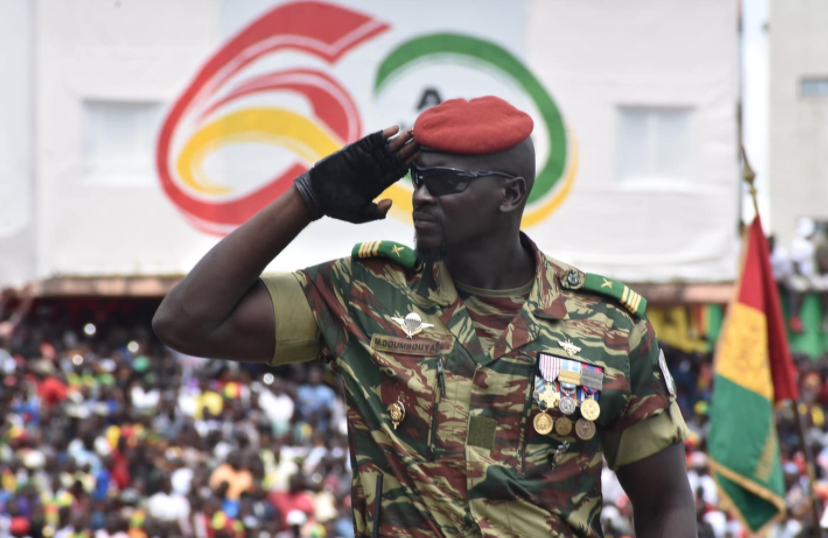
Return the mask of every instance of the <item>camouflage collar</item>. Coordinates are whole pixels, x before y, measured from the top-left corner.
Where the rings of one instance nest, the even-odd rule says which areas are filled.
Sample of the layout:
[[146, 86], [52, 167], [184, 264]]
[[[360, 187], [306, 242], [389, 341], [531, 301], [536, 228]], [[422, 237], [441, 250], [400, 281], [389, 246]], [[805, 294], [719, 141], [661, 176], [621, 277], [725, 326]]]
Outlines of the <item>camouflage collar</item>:
[[454, 303], [458, 297], [456, 289], [452, 278], [447, 267], [443, 261], [423, 265], [419, 283], [414, 287], [417, 294], [443, 307], [446, 307]]
[[[535, 282], [524, 307], [535, 316], [545, 319], [564, 319], [568, 315], [563, 297], [561, 295], [560, 279], [566, 275], [567, 268], [545, 256], [528, 236], [521, 232], [521, 241], [534, 255], [536, 262]], [[445, 263], [437, 262], [423, 267], [420, 283], [415, 287], [418, 294], [444, 307], [451, 305], [457, 301], [458, 297], [454, 282]]]
[[521, 232], [521, 237], [523, 244], [530, 248], [536, 257], [536, 276], [534, 285], [526, 305], [534, 316], [544, 319], [560, 320], [568, 317], [564, 299], [561, 294], [560, 279], [565, 273], [564, 269], [541, 252], [530, 238]]

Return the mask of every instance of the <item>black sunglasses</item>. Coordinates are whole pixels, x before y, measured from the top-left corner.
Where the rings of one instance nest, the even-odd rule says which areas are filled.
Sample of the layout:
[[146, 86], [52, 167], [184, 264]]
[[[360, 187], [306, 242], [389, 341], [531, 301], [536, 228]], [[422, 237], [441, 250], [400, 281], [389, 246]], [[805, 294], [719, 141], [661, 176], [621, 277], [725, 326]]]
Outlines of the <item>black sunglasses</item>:
[[440, 196], [459, 193], [465, 190], [472, 179], [484, 177], [495, 176], [513, 179], [517, 176], [501, 172], [482, 170], [468, 170], [440, 167], [421, 167], [416, 164], [411, 165], [411, 178], [415, 191], [424, 185], [433, 196]]

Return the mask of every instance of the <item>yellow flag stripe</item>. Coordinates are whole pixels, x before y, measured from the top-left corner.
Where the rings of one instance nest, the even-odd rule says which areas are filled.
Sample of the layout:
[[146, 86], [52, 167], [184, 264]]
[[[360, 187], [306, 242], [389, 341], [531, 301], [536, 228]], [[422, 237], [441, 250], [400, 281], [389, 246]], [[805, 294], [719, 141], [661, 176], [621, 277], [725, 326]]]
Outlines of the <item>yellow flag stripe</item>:
[[716, 373], [739, 385], [760, 395], [769, 400], [773, 400], [774, 394], [767, 343], [767, 322], [765, 314], [759, 310], [736, 301], [729, 309], [727, 322], [719, 341], [715, 369]]

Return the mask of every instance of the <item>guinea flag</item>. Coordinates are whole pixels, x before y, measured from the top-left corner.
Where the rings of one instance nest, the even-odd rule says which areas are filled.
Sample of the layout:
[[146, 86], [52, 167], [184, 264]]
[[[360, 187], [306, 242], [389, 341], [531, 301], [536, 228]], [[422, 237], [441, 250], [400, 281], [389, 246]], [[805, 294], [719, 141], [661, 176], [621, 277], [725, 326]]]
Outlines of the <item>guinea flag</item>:
[[708, 440], [708, 449], [711, 471], [727, 507], [755, 533], [782, 517], [785, 511], [783, 474], [779, 457], [778, 437], [774, 420], [774, 407], [777, 402], [798, 398], [798, 392], [777, 289], [772, 273], [768, 247], [758, 215], [746, 232], [743, 241], [741, 274], [720, 335], [714, 361], [714, 381]]

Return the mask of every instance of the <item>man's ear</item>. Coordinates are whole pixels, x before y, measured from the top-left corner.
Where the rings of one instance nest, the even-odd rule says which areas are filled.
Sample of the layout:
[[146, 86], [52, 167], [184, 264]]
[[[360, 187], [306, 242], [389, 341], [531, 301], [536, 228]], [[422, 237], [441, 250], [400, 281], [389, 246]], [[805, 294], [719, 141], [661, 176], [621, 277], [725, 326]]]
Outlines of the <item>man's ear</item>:
[[526, 182], [523, 177], [517, 177], [508, 180], [503, 186], [503, 197], [500, 206], [501, 211], [506, 212], [511, 212], [520, 209], [525, 203], [528, 196], [528, 192]]

